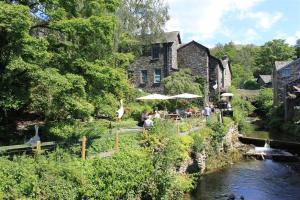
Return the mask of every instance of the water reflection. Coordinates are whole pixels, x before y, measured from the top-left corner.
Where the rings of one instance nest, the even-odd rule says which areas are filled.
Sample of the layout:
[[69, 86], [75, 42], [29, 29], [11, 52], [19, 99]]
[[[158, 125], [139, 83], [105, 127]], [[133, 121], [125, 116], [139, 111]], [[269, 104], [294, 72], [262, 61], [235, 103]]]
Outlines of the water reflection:
[[288, 135], [284, 133], [280, 133], [272, 131], [268, 131], [263, 128], [260, 120], [254, 120], [256, 121], [252, 121], [250, 125], [251, 125], [251, 132], [250, 130], [247, 134], [246, 132], [246, 136], [250, 137], [266, 139], [278, 140], [287, 141], [300, 142], [300, 137], [297, 137], [292, 135]]
[[227, 196], [232, 193], [237, 197], [244, 196], [246, 200], [300, 200], [300, 163], [280, 163], [269, 160], [261, 161], [253, 160], [239, 163], [216, 172], [202, 176], [196, 191], [192, 196], [191, 199], [198, 200], [222, 199], [227, 199]]

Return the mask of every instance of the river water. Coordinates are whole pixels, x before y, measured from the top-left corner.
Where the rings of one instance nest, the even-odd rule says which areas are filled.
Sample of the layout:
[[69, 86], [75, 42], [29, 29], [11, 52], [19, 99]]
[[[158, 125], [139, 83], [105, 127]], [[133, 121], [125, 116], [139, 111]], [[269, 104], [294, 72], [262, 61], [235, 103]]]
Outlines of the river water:
[[[270, 160], [265, 160], [261, 161], [257, 160], [248, 160], [239, 162], [215, 172], [201, 176], [197, 188], [188, 199], [195, 200], [226, 200], [230, 194], [235, 194], [236, 199], [240, 199], [240, 196], [243, 196], [245, 200], [300, 200], [300, 162], [277, 162]], [[264, 130], [259, 130], [257, 126], [253, 126], [253, 131], [247, 136], [268, 139], [291, 140], [291, 138], [277, 134], [270, 133]], [[293, 141], [299, 141], [298, 138], [292, 138]]]
[[227, 195], [234, 194], [239, 200], [241, 195], [247, 200], [300, 200], [300, 163], [291, 162], [289, 163], [276, 162], [271, 160], [260, 161], [254, 160], [249, 161], [244, 161], [215, 172], [202, 176], [196, 190], [191, 196], [191, 200], [200, 200], [227, 199]]

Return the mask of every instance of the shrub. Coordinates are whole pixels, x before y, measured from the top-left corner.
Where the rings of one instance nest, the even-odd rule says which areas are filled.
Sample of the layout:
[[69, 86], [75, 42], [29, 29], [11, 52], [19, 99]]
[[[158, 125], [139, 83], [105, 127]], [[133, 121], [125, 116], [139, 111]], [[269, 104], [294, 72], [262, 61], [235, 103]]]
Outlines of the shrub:
[[256, 90], [260, 88], [260, 85], [254, 80], [248, 80], [244, 82], [244, 88], [247, 89], [252, 90]]
[[260, 112], [265, 115], [266, 115], [271, 111], [273, 103], [273, 93], [272, 88], [264, 88], [260, 90], [258, 95], [257, 98], [257, 107]]

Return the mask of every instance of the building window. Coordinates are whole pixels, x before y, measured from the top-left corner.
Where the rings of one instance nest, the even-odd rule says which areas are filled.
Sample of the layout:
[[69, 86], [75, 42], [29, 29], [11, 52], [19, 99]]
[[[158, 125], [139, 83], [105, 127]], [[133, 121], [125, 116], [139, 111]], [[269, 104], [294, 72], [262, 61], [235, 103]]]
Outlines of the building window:
[[281, 76], [284, 77], [289, 77], [291, 74], [291, 68], [284, 68], [281, 73]]
[[158, 59], [159, 59], [160, 44], [156, 44], [152, 45], [152, 59], [155, 59], [153, 60]]
[[160, 83], [161, 81], [161, 69], [155, 69], [154, 74], [154, 83]]
[[142, 84], [146, 84], [147, 82], [147, 78], [148, 80], [147, 75], [147, 70], [141, 70], [140, 77], [140, 83]]

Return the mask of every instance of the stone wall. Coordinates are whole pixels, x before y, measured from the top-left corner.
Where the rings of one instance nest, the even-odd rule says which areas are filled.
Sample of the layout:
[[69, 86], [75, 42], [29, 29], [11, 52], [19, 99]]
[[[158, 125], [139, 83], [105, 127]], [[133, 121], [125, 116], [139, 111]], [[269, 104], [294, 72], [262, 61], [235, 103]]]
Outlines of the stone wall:
[[[172, 50], [172, 43], [164, 43], [166, 44], [162, 44], [160, 48], [159, 59], [152, 59], [152, 55], [146, 56], [142, 56], [137, 59], [136, 59], [134, 63], [133, 62], [129, 71], [131, 70], [133, 74], [132, 78], [134, 86], [143, 90], [144, 91], [151, 93], [159, 93], [163, 94], [164, 92], [164, 88], [162, 84], [163, 83], [154, 83], [154, 75], [155, 69], [160, 69], [161, 71], [161, 80], [166, 77], [171, 73], [172, 61], [172, 56], [171, 58]], [[143, 70], [147, 70], [148, 81], [144, 84], [142, 84], [140, 78], [142, 69]]]
[[[221, 145], [219, 151], [225, 153], [223, 154], [220, 153], [220, 156], [225, 155], [230, 155], [230, 152], [234, 152], [237, 150], [245, 148], [245, 145], [244, 145], [240, 143], [238, 138], [239, 134], [238, 127], [237, 125], [233, 123], [233, 124], [229, 126], [227, 134], [224, 137]], [[196, 165], [197, 169], [199, 170], [201, 174], [205, 173], [206, 170], [207, 160], [209, 156], [206, 151], [205, 149], [200, 152], [196, 152], [193, 159], [191, 157], [184, 162], [177, 172], [181, 173], [185, 173], [190, 166], [191, 165]], [[205, 141], [205, 145], [210, 145], [209, 140]]]
[[191, 69], [192, 73], [193, 74], [201, 76], [208, 80], [208, 54], [206, 50], [204, 49], [199, 48], [195, 43], [191, 43], [178, 49], [178, 65], [180, 69], [187, 68]]
[[[274, 103], [275, 105], [279, 105], [280, 103], [284, 103], [285, 93], [285, 88], [287, 84], [288, 83], [292, 82], [300, 78], [300, 59], [296, 60], [296, 61], [289, 64], [285, 67], [277, 71], [273, 71], [273, 75], [274, 79], [273, 80], [274, 98]], [[282, 77], [282, 71], [287, 68], [288, 66], [291, 70], [291, 72], [290, 76], [286, 77]]]
[[230, 66], [229, 60], [227, 56], [225, 56], [222, 60], [223, 67], [224, 69], [223, 73], [224, 81], [224, 88], [227, 92], [228, 90], [231, 85], [231, 80], [232, 76]]
[[[207, 50], [198, 46], [195, 42], [192, 42], [178, 49], [178, 65], [180, 69], [188, 68], [192, 70], [192, 74], [203, 77], [206, 81], [207, 84], [208, 82], [208, 73], [209, 59]], [[208, 88], [207, 86], [206, 93], [207, 94], [208, 92]]]
[[[223, 69], [221, 65], [220, 67], [220, 63], [217, 58], [211, 57], [209, 59], [209, 93], [210, 97], [215, 96], [213, 95], [219, 94], [220, 89], [224, 87], [223, 84]], [[217, 87], [215, 90], [213, 87], [217, 82]]]

